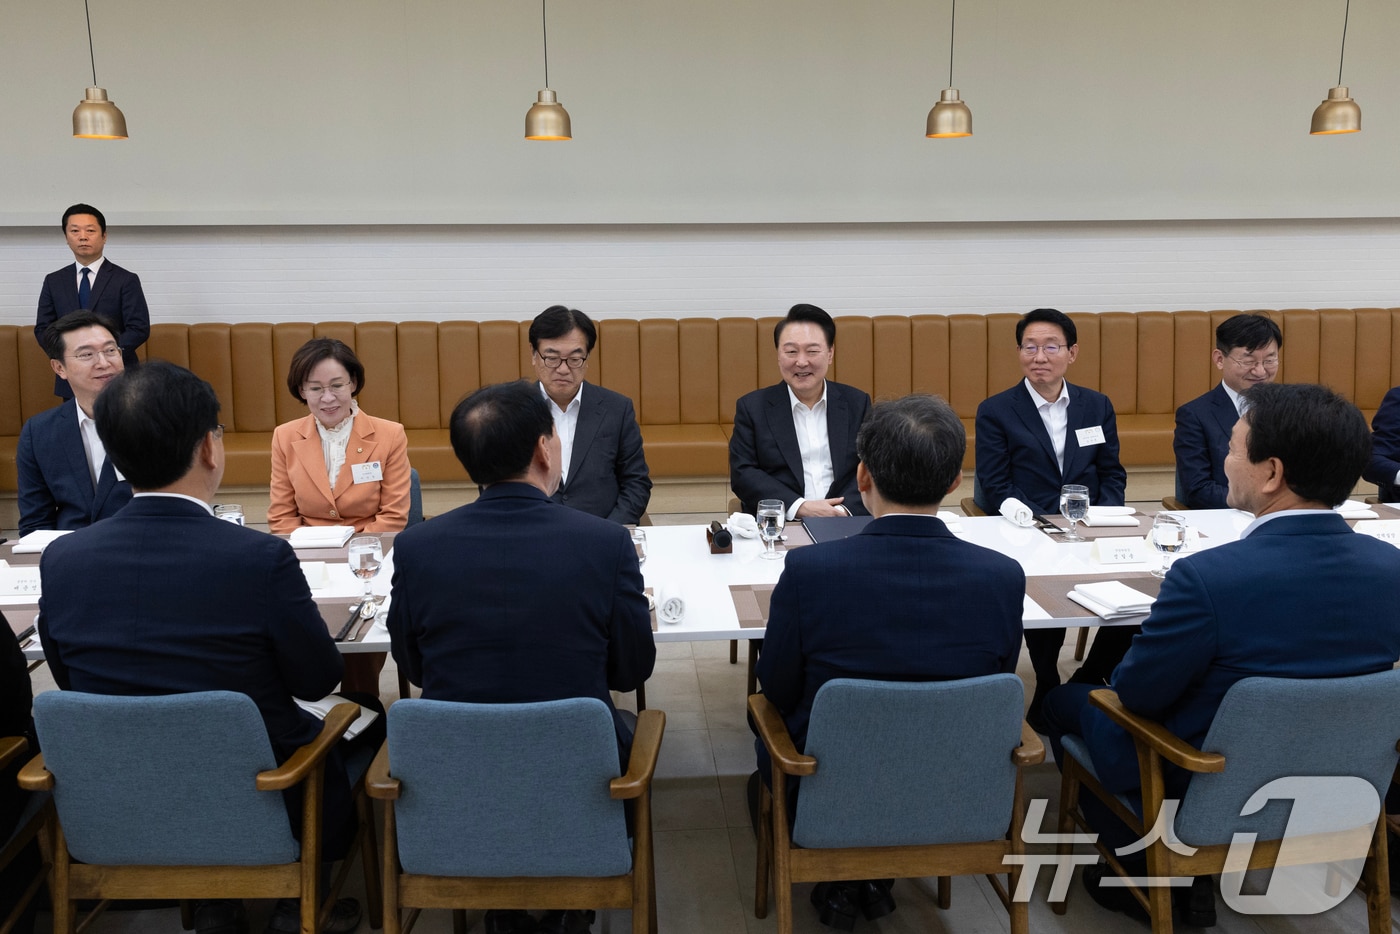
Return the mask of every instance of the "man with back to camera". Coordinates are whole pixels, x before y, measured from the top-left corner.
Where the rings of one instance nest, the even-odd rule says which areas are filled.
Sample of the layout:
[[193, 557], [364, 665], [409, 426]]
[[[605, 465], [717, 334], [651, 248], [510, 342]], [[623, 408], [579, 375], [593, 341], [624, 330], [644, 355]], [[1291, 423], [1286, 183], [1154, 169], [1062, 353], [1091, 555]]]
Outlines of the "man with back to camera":
[[[1092, 505], [1123, 506], [1127, 474], [1119, 460], [1119, 446], [1114, 409], [1106, 395], [1067, 382], [1066, 373], [1077, 357], [1077, 329], [1070, 318], [1058, 310], [1042, 308], [1029, 312], [1017, 323], [1015, 335], [1024, 379], [1015, 386], [983, 401], [977, 409], [975, 428], [977, 505], [990, 515], [997, 515], [1006, 499], [1016, 498], [1038, 514], [1058, 514], [1061, 486], [1068, 484], [1086, 485]], [[1026, 718], [1038, 732], [1045, 732], [1040, 710], [1046, 693], [1061, 682], [1057, 662], [1066, 634], [1064, 628], [1027, 630], [1024, 637], [1037, 682]], [[1098, 627], [1091, 650], [1072, 680], [1103, 685], [1129, 644], [1137, 627]]]
[[56, 320], [45, 329], [44, 346], [55, 374], [71, 387], [72, 400], [33, 416], [23, 425], [16, 452], [19, 522], [21, 536], [37, 530], [74, 530], [113, 515], [131, 499], [131, 488], [107, 456], [93, 419], [94, 404], [111, 380], [123, 372], [123, 358], [110, 325], [93, 311], [76, 311]]
[[[45, 329], [61, 316], [77, 310], [92, 310], [109, 320], [113, 335], [121, 348], [125, 366], [134, 367], [139, 363], [135, 350], [147, 340], [150, 327], [148, 307], [137, 275], [104, 258], [107, 225], [102, 212], [90, 205], [79, 203], [68, 208], [63, 215], [61, 228], [76, 262], [46, 275], [39, 299], [35, 329], [36, 339], [43, 348]], [[60, 373], [55, 380], [55, 394], [66, 400], [72, 398], [72, 392]]]
[[555, 304], [536, 317], [529, 328], [532, 363], [561, 440], [562, 480], [552, 499], [562, 505], [623, 524], [636, 524], [646, 510], [652, 486], [633, 405], [627, 396], [584, 381], [588, 360], [597, 340], [596, 326], [583, 312]]
[[1176, 463], [1176, 484], [1179, 498], [1190, 509], [1226, 508], [1227, 482], [1223, 467], [1234, 425], [1241, 413], [1244, 393], [1254, 385], [1273, 382], [1277, 376], [1282, 339], [1281, 329], [1265, 313], [1234, 315], [1223, 322], [1216, 328], [1216, 347], [1212, 352], [1212, 362], [1221, 372], [1221, 381], [1211, 390], [1177, 409], [1173, 446]]
[[870, 396], [857, 388], [825, 379], [833, 359], [836, 328], [831, 316], [816, 305], [798, 304], [775, 326], [774, 337], [782, 383], [748, 393], [738, 400], [729, 450], [731, 487], [745, 512], [755, 513], [760, 499], [782, 499], [789, 519], [838, 515], [866, 515], [856, 484], [856, 434], [871, 410]]
[[[798, 750], [804, 749], [811, 707], [817, 691], [832, 678], [916, 681], [948, 680], [1015, 671], [1020, 649], [1025, 576], [1016, 560], [956, 538], [936, 516], [941, 500], [959, 486], [967, 436], [960, 420], [947, 403], [933, 396], [915, 395], [876, 405], [858, 434], [857, 487], [873, 520], [851, 537], [791, 551], [772, 597], [769, 622], [757, 672], [765, 695], [781, 713]], [[824, 924], [850, 930], [858, 909], [870, 920], [894, 910], [889, 880], [820, 884], [811, 895]], [[750, 801], [756, 814], [758, 780], [771, 781], [771, 764], [761, 740], [757, 742], [759, 771], [750, 778]]]
[[[388, 623], [395, 661], [427, 699], [481, 703], [519, 703], [581, 697], [598, 698], [613, 711], [620, 761], [625, 771], [636, 717], [615, 709], [609, 691], [633, 692], [652, 672], [656, 652], [637, 554], [626, 528], [550, 501], [561, 476], [561, 439], [548, 403], [536, 385], [524, 380], [482, 387], [458, 404], [451, 417], [450, 434], [455, 454], [482, 491], [476, 501], [404, 531], [395, 539], [395, 563]], [[591, 911], [549, 911], [537, 925], [521, 911], [488, 911], [485, 926], [488, 934], [580, 934], [590, 929]]]
[[[1236, 682], [1250, 676], [1297, 678], [1345, 677], [1389, 670], [1400, 655], [1400, 608], [1394, 598], [1394, 582], [1400, 578], [1400, 551], [1386, 542], [1355, 533], [1332, 508], [1346, 500], [1367, 462], [1371, 445], [1364, 417], [1355, 406], [1325, 387], [1308, 384], [1260, 384], [1246, 391], [1244, 415], [1235, 423], [1225, 464], [1229, 506], [1255, 515], [1237, 541], [1180, 557], [1162, 583], [1160, 594], [1110, 684], [1128, 710], [1157, 722], [1199, 749], [1226, 692]], [[1064, 733], [1083, 735], [1102, 785], [1115, 794], [1140, 795], [1138, 763], [1133, 740], [1087, 701], [1092, 685], [1068, 684], [1052, 692], [1044, 707], [1057, 762]], [[1083, 795], [1080, 806], [1105, 843], [1118, 848], [1136, 837], [1090, 794]], [[1131, 912], [1138, 904], [1124, 888], [1098, 885], [1108, 871], [1104, 864], [1086, 869], [1084, 882], [1097, 902], [1115, 910]], [[1187, 921], [1199, 927], [1214, 922], [1213, 893], [1208, 881], [1193, 886]], [[1164, 768], [1167, 798], [1180, 798], [1190, 775], [1167, 763]], [[1129, 871], [1146, 875], [1142, 853]]]
[[[122, 373], [101, 395], [94, 410], [98, 431], [113, 461], [130, 479], [136, 495], [116, 516], [50, 543], [40, 559], [44, 587], [37, 627], [55, 683], [62, 689], [109, 695], [159, 695], [217, 690], [241, 692], [258, 704], [278, 764], [319, 735], [321, 721], [295, 704], [293, 699], [317, 700], [329, 694], [341, 678], [342, 663], [292, 548], [282, 539], [214, 518], [210, 504], [217, 492], [226, 466], [218, 401], [210, 385], [185, 369], [162, 361]], [[344, 857], [357, 824], [344, 760], [349, 750], [377, 748], [384, 735], [382, 716], [354, 740], [340, 742], [325, 761], [323, 843], [326, 861]], [[242, 903], [221, 900], [197, 904], [194, 921], [199, 934], [232, 934], [247, 927]], [[361, 910], [353, 899], [340, 899], [323, 931], [344, 934], [357, 926]], [[268, 934], [299, 931], [299, 901], [281, 899], [268, 923]], [[300, 835], [302, 792], [295, 788], [284, 795], [293, 834]], [[376, 701], [355, 694], [350, 699], [383, 712]]]

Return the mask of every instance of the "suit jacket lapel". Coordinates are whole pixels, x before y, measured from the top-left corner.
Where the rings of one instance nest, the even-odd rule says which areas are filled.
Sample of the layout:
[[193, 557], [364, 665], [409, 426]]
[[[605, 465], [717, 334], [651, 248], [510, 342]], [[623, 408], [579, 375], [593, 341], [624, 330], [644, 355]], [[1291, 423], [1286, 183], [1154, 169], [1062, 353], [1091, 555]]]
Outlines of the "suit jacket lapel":
[[94, 498], [92, 516], [94, 520], [100, 512], [108, 497], [113, 491], [117, 483], [116, 471], [110, 457], [106, 457], [99, 474], [97, 486]]
[[319, 433], [316, 428], [315, 415], [308, 415], [301, 425], [302, 437], [292, 444], [296, 468], [306, 473], [314, 487], [324, 496], [327, 503], [334, 503], [334, 497], [331, 490]]
[[1092, 448], [1081, 447], [1076, 436], [1076, 429], [1092, 427], [1092, 421], [1086, 409], [1084, 391], [1068, 383], [1070, 390], [1070, 401], [1068, 412], [1065, 446], [1064, 465], [1061, 479], [1077, 476], [1080, 466], [1090, 458]]
[[581, 400], [575, 430], [570, 459], [569, 475], [564, 485], [566, 489], [571, 486], [574, 479], [579, 474], [579, 467], [583, 462], [601, 424], [603, 399], [602, 395], [595, 390], [591, 395], [592, 402]]
[[104, 261], [93, 282], [89, 300], [91, 307], [95, 307], [103, 291], [114, 275], [113, 271], [114, 267], [110, 261]]
[[[1037, 438], [1051, 463], [1057, 463], [1054, 447], [1035, 403], [1030, 397], [1023, 380], [1019, 387], [1020, 391], [1013, 394], [1013, 408], [1025, 427]], [[1068, 458], [1068, 448], [1065, 456]]]
[[59, 279], [60, 301], [55, 301], [56, 308], [70, 307], [76, 310], [78, 309], [77, 284], [77, 271], [79, 267], [75, 263], [62, 270]]
[[91, 516], [94, 508], [94, 489], [89, 465], [78, 422], [76, 402], [65, 402], [63, 418], [60, 423], [60, 433], [59, 442], [65, 453], [69, 469], [77, 481], [75, 485], [79, 488], [87, 511]]
[[[332, 503], [341, 494], [343, 494], [354, 485], [352, 469], [352, 465], [374, 461], [377, 444], [372, 422], [361, 410], [355, 417], [347, 446], [345, 459], [337, 478], [335, 489], [337, 496], [332, 498]], [[319, 442], [319, 431], [317, 437]]]
[[805, 476], [789, 398], [787, 385], [783, 383], [770, 389], [766, 399], [766, 415], [770, 432], [786, 464], [796, 480], [799, 491], [805, 485]]
[[1239, 414], [1224, 387], [1223, 383], [1217, 384], [1212, 401], [1213, 413], [1218, 423], [1227, 437], [1231, 435], [1235, 424], [1239, 418]]
[[827, 490], [826, 497], [840, 495], [834, 486], [847, 470], [845, 445], [839, 442], [847, 436], [850, 413], [846, 405], [845, 397], [832, 391], [829, 383], [827, 389], [827, 417], [828, 446], [831, 457], [833, 476], [833, 489]]

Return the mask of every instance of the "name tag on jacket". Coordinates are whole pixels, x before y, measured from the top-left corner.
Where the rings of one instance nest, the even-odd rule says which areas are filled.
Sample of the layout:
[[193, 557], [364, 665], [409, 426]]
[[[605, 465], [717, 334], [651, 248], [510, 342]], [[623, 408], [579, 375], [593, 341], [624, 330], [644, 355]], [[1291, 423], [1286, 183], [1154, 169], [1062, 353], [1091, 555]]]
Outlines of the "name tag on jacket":
[[357, 484], [382, 481], [383, 477], [381, 463], [376, 461], [351, 465], [353, 482]]
[[1103, 430], [1101, 426], [1094, 426], [1075, 430], [1078, 445], [1082, 448], [1105, 443], [1105, 438]]

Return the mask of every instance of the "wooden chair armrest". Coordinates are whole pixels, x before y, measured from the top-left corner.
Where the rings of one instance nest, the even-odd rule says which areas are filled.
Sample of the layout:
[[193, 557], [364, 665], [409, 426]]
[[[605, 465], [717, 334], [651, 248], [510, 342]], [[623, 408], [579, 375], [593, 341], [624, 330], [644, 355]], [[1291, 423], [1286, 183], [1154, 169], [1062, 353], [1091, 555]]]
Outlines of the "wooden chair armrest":
[[1089, 692], [1090, 701], [1130, 734], [1136, 743], [1144, 744], [1164, 759], [1192, 772], [1211, 773], [1223, 772], [1225, 765], [1225, 757], [1217, 753], [1205, 753], [1176, 736], [1160, 724], [1137, 715], [1126, 709], [1115, 692], [1108, 689], [1099, 689]]
[[276, 769], [261, 772], [256, 775], [256, 788], [261, 791], [284, 790], [302, 782], [313, 769], [322, 762], [330, 750], [359, 715], [360, 707], [356, 704], [347, 702], [335, 705], [325, 718], [320, 734], [311, 742], [297, 749], [287, 761]]
[[988, 515], [982, 508], [977, 505], [973, 497], [963, 497], [960, 502], [960, 506], [963, 511], [965, 516], [972, 517], [980, 517]]
[[368, 769], [365, 779], [365, 788], [369, 797], [381, 800], [396, 800], [400, 797], [401, 782], [390, 775], [388, 744], [387, 739], [377, 752]]
[[785, 724], [775, 706], [762, 693], [749, 696], [748, 704], [750, 715], [772, 760], [785, 775], [807, 776], [816, 773], [817, 759], [797, 752]]
[[1012, 751], [1012, 761], [1018, 767], [1038, 764], [1044, 761], [1045, 755], [1045, 748], [1037, 733], [1023, 720], [1021, 727], [1021, 744]]
[[4, 768], [14, 761], [28, 749], [28, 743], [26, 737], [16, 736], [0, 738], [0, 768]]
[[665, 715], [663, 711], [652, 709], [640, 711], [629, 758], [626, 774], [610, 781], [610, 797], [615, 800], [636, 798], [642, 795], [649, 789], [657, 762], [665, 726]]
[[1171, 511], [1189, 511], [1189, 508], [1180, 500], [1173, 496], [1164, 496], [1161, 501], [1164, 508]]
[[31, 791], [45, 791], [52, 790], [54, 786], [54, 775], [47, 770], [44, 761], [43, 754], [39, 753], [23, 766], [17, 776], [17, 784], [23, 789]]

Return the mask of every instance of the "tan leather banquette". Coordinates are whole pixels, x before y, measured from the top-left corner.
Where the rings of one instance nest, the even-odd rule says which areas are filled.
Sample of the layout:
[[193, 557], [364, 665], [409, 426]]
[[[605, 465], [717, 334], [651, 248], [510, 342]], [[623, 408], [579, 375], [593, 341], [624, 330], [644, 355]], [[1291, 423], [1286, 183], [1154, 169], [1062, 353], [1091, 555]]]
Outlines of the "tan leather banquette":
[[[425, 482], [467, 479], [450, 451], [446, 428], [452, 408], [463, 395], [481, 385], [531, 375], [526, 321], [447, 322], [156, 324], [142, 355], [186, 365], [212, 383], [222, 402], [229, 485], [266, 485], [270, 472], [269, 438], [275, 425], [303, 415], [307, 409], [289, 393], [284, 380], [292, 353], [311, 336], [335, 336], [353, 346], [367, 369], [361, 404], [371, 414], [401, 421], [408, 430], [410, 457]], [[738, 396], [779, 379], [772, 341], [775, 318], [604, 319], [587, 377], [634, 399], [652, 475], [658, 479], [727, 477], [727, 441]], [[1214, 326], [1233, 311], [1073, 314], [1079, 331], [1079, 358], [1070, 371], [1071, 381], [1108, 393], [1117, 409], [1123, 462], [1130, 467], [1170, 464], [1174, 409], [1212, 387], [1218, 376], [1210, 361]], [[968, 467], [973, 467], [972, 428], [978, 402], [1018, 381], [1020, 374], [1014, 343], [1015, 314], [840, 317], [832, 378], [866, 389], [878, 400], [917, 391], [937, 393], [950, 401], [969, 429]], [[1400, 309], [1363, 308], [1271, 311], [1286, 335], [1281, 379], [1326, 383], [1349, 397], [1371, 416], [1387, 388], [1400, 383]], [[56, 403], [50, 370], [28, 327], [0, 326], [0, 489], [15, 490], [15, 446], [24, 419]]]

